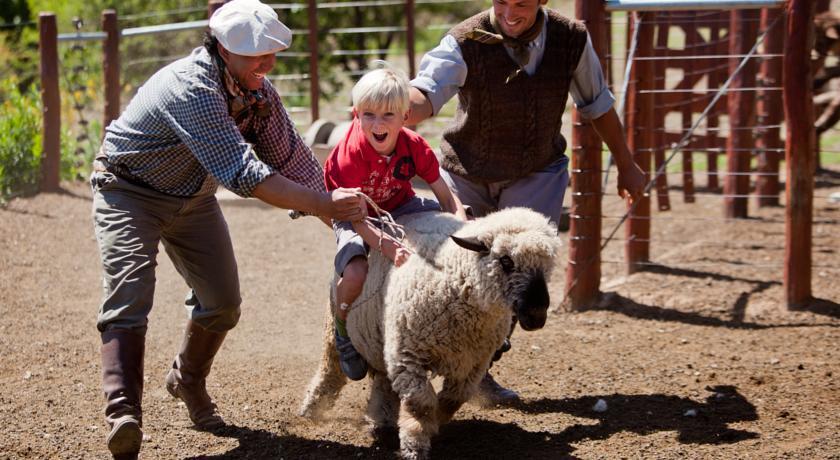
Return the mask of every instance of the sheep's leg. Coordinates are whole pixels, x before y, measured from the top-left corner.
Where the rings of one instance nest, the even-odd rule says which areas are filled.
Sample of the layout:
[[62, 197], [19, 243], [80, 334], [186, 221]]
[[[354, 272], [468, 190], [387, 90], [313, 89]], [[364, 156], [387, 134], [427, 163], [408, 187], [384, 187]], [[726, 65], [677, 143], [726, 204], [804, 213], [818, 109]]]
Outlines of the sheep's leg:
[[380, 441], [384, 440], [388, 435], [396, 434], [397, 426], [397, 418], [399, 413], [400, 403], [399, 397], [397, 393], [393, 391], [391, 384], [386, 375], [382, 373], [371, 371], [372, 379], [372, 384], [371, 393], [367, 408], [367, 418], [371, 425], [371, 430], [373, 437]]
[[438, 395], [438, 402], [437, 406], [436, 419], [439, 425], [442, 425], [449, 422], [457, 410], [476, 393], [479, 384], [486, 370], [485, 366], [478, 369], [474, 370], [463, 380], [455, 380], [448, 378], [444, 380], [442, 389]]
[[328, 309], [324, 328], [323, 351], [318, 370], [311, 380], [299, 412], [300, 415], [309, 418], [316, 419], [333, 406], [338, 396], [340, 391], [347, 382], [346, 377], [340, 369], [333, 330], [333, 316], [330, 309]]
[[400, 365], [392, 367], [390, 372], [393, 389], [399, 394], [400, 400], [399, 433], [401, 454], [403, 458], [414, 460], [429, 458], [432, 437], [437, 433], [438, 425], [435, 419], [437, 400], [434, 390], [426, 375], [426, 371], [418, 366], [410, 365]]

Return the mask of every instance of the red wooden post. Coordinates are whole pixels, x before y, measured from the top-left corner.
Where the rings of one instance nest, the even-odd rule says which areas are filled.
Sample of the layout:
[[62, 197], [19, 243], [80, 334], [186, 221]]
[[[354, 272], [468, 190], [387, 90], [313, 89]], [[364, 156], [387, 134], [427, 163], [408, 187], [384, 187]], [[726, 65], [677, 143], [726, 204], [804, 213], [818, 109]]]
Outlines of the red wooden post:
[[815, 161], [813, 154], [815, 138], [814, 115], [810, 50], [814, 41], [813, 22], [815, 4], [809, 0], [788, 0], [787, 36], [784, 48], [783, 77], [785, 118], [787, 122], [786, 148], [786, 232], [784, 286], [788, 307], [801, 306], [811, 300], [812, 226]]
[[318, 47], [319, 42], [318, 37], [317, 0], [308, 0], [308, 42], [310, 57], [309, 62], [310, 84], [310, 103], [311, 123], [319, 119], [319, 98], [320, 94], [319, 83], [318, 58], [319, 54]]
[[[602, 142], [589, 120], [583, 119], [575, 109], [573, 113], [571, 170], [573, 175], [572, 184], [572, 207], [570, 215], [569, 262], [566, 279], [566, 291], [571, 309], [583, 309], [598, 300], [601, 274], [600, 257], [601, 223], [601, 148]], [[576, 0], [575, 5], [576, 17], [584, 21], [588, 28], [594, 48], [600, 57], [603, 67], [606, 47], [605, 12], [603, 2], [594, 2], [586, 0]]]
[[[693, 152], [685, 149], [682, 153], [683, 185], [683, 199], [685, 203], [695, 203], [695, 194], [693, 172]], [[690, 53], [694, 54], [698, 53], [700, 43], [697, 39], [696, 14], [690, 12], [685, 14], [684, 19], [686, 21], [682, 27], [685, 33], [685, 49], [690, 50]], [[688, 132], [693, 123], [694, 105], [692, 101], [695, 96], [694, 92], [688, 94], [689, 101], [683, 106], [682, 115], [682, 125], [684, 132]], [[695, 65], [696, 61], [690, 59], [685, 61], [683, 65], [685, 85], [686, 89], [693, 89], [695, 80], [694, 72], [697, 66]], [[692, 140], [686, 147], [695, 143]]]
[[[665, 120], [671, 104], [670, 99], [666, 93], [652, 94], [651, 102], [654, 106], [652, 127], [654, 131], [652, 135], [654, 148], [654, 164], [657, 171], [665, 162], [667, 142], [667, 134], [665, 130]], [[671, 17], [670, 13], [659, 13], [657, 17], [656, 46], [655, 56], [662, 58], [666, 57], [670, 54], [668, 48], [668, 39], [671, 26], [670, 21]], [[666, 211], [671, 209], [668, 188], [668, 181], [667, 170], [656, 178], [656, 192], [658, 210]], [[665, 90], [668, 65], [666, 60], [662, 59], [654, 62], [653, 66], [654, 72], [654, 90]]]
[[[821, 170], [821, 156], [820, 152], [821, 148], [821, 138], [820, 134], [817, 134], [814, 148], [815, 162], [815, 166], [816, 170]], [[830, 6], [830, 0], [817, 0], [814, 15], [816, 15], [829, 10]]]
[[[633, 91], [628, 91], [628, 144], [636, 162], [646, 174], [646, 179], [650, 181], [651, 157], [650, 149], [654, 146], [653, 129], [653, 93], [640, 93], [644, 91], [651, 91], [654, 87], [654, 61], [642, 60], [633, 64], [630, 77], [634, 85]], [[640, 198], [626, 223], [625, 230], [627, 241], [625, 249], [628, 274], [641, 270], [640, 262], [649, 261], [650, 218], [651, 214], [650, 196]], [[641, 21], [637, 45], [637, 56], [642, 57], [653, 56], [653, 42], [655, 13], [641, 13]]]
[[[780, 189], [779, 170], [781, 151], [783, 145], [780, 134], [780, 128], [770, 127], [759, 130], [759, 136], [757, 140], [757, 146], [759, 150], [757, 170], [759, 174], [756, 178], [756, 191], [759, 206], [778, 206]], [[782, 93], [778, 91], [762, 91], [758, 102], [756, 122], [760, 125], [769, 126], [777, 126], [783, 121], [782, 112], [778, 109], [782, 104]], [[782, 58], [770, 58], [764, 60], [761, 65], [761, 74], [762, 86], [773, 87], [779, 87], [782, 83]], [[785, 22], [784, 17], [778, 21], [773, 29], [768, 31], [764, 43], [764, 53], [769, 54], [782, 54], [784, 47]], [[786, 15], [784, 9], [763, 9], [761, 16], [761, 28], [765, 31], [777, 17]]]
[[57, 45], [57, 27], [55, 14], [51, 12], [40, 12], [39, 18], [40, 72], [43, 117], [42, 136], [41, 181], [40, 187], [41, 191], [59, 191], [60, 171], [60, 129], [61, 131], [59, 81]]
[[120, 36], [118, 27], [116, 10], [111, 9], [103, 11], [101, 19], [103, 31], [107, 34], [103, 44], [103, 59], [104, 93], [105, 104], [103, 114], [103, 137], [104, 135], [104, 129], [114, 120], [119, 117], [120, 111], [120, 63], [119, 46]]
[[[720, 189], [717, 163], [718, 161], [718, 153], [711, 149], [715, 149], [720, 146], [719, 139], [719, 112], [716, 107], [712, 107], [707, 117], [707, 132], [704, 145], [709, 151], [707, 154], [707, 168], [708, 172], [707, 181], [707, 188], [712, 192]], [[723, 15], [721, 14], [716, 17], [713, 16], [711, 20], [708, 54], [716, 54], [723, 48], [719, 42], [723, 40], [723, 27], [721, 23]], [[707, 82], [708, 89], [718, 89], [723, 82], [720, 78], [720, 71], [715, 68], [718, 67], [717, 61], [711, 61], [705, 65], [710, 69], [708, 73]]]
[[208, 0], [208, 16], [206, 17], [210, 18], [214, 12], [226, 2], [225, 0]]
[[[750, 59], [747, 63], [733, 79], [730, 87], [731, 91], [728, 96], [728, 113], [731, 131], [727, 141], [727, 164], [728, 174], [724, 183], [724, 201], [726, 218], [748, 218], [748, 200], [750, 177], [751, 149], [754, 145], [752, 130], [748, 129], [751, 125], [754, 118], [755, 94], [753, 90], [739, 91], [743, 88], [754, 88], [756, 83], [756, 67], [754, 59]], [[754, 44], [757, 37], [758, 10], [736, 10], [731, 13], [729, 39], [730, 55], [746, 55]], [[743, 58], [732, 57], [729, 66], [731, 76]]]
[[406, 46], [409, 69], [409, 74], [410, 78], [415, 78], [415, 30], [414, 7], [414, 0], [407, 0], [405, 4], [406, 26]]

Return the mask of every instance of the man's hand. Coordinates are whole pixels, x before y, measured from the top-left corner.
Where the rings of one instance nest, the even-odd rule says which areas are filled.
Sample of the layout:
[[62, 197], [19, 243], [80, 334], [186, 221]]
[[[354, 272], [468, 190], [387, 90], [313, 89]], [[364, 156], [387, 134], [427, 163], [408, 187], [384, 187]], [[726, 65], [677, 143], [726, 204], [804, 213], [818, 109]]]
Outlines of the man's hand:
[[637, 164], [631, 161], [618, 170], [617, 190], [620, 197], [625, 198], [629, 197], [631, 203], [639, 199], [642, 195], [646, 186], [646, 181], [645, 174]]
[[328, 217], [341, 221], [359, 221], [364, 219], [367, 214], [367, 210], [366, 203], [359, 193], [361, 189], [355, 188], [351, 189], [345, 188], [337, 188], [331, 192], [324, 214]]

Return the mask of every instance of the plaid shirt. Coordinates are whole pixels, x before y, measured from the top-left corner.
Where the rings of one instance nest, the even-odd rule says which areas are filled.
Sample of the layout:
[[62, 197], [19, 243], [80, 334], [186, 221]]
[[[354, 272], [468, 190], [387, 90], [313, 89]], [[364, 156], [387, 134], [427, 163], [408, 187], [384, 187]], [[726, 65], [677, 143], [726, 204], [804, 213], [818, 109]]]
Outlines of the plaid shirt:
[[163, 193], [179, 196], [191, 196], [215, 192], [218, 183], [240, 196], [251, 197], [257, 184], [276, 173], [316, 191], [324, 191], [322, 169], [309, 148], [299, 136], [281, 102], [279, 95], [269, 81], [265, 80], [260, 91], [268, 100], [270, 114], [262, 119], [252, 111], [237, 124], [229, 114], [225, 88], [218, 71], [209, 54], [203, 47], [198, 47], [188, 56], [162, 68], [141, 87], [120, 117], [107, 127], [103, 147], [107, 162], [114, 171]]

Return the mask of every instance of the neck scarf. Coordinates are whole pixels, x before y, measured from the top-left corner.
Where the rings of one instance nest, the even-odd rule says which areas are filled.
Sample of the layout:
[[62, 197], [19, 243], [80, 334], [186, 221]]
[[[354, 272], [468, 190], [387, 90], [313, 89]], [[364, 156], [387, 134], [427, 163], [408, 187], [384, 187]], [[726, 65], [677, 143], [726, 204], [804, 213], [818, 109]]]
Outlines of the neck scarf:
[[522, 73], [530, 60], [529, 44], [539, 36], [542, 31], [544, 20], [544, 14], [543, 9], [539, 6], [534, 24], [527, 30], [518, 37], [510, 37], [504, 34], [498, 24], [492, 7], [489, 12], [491, 25], [495, 31], [492, 32], [477, 28], [467, 33], [466, 38], [483, 43], [492, 45], [502, 43], [512, 49], [514, 55], [514, 59], [517, 63], [519, 68], [512, 72], [506, 79], [506, 83]]
[[227, 91], [229, 112], [237, 124], [241, 121], [253, 110], [259, 118], [269, 117], [270, 109], [266, 98], [257, 90], [249, 91], [244, 91], [235, 79], [230, 73], [227, 66], [222, 66], [222, 80]]

